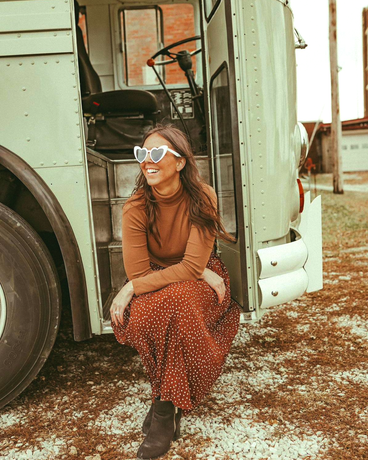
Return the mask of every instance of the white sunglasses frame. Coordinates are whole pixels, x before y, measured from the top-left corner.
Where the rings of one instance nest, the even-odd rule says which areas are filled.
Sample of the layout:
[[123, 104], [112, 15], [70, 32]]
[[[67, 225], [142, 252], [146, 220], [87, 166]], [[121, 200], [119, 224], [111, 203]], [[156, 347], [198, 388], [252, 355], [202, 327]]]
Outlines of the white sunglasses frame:
[[[172, 153], [177, 157], [182, 157], [179, 153], [171, 149], [166, 145], [164, 145], [157, 147], [153, 147], [153, 148], [149, 150], [145, 147], [135, 146], [134, 149], [134, 155], [136, 160], [141, 164], [145, 162], [147, 158], [148, 154], [149, 154], [152, 161], [152, 162], [156, 164], [160, 162], [164, 157], [168, 151]], [[158, 161], [154, 161], [151, 156], [151, 151], [154, 149], [162, 149], [160, 148], [164, 149], [164, 152], [162, 156]], [[146, 150], [146, 154], [145, 158], [141, 161], [139, 161], [137, 157], [137, 153], [136, 153], [138, 149], [141, 150]]]

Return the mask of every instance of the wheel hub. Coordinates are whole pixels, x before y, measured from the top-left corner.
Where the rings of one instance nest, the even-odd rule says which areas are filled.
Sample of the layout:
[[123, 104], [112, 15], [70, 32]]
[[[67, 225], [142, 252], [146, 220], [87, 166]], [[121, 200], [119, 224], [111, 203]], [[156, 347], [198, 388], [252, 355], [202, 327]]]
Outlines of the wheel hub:
[[2, 336], [3, 332], [5, 328], [6, 318], [6, 301], [4, 291], [1, 284], [0, 285], [0, 339]]

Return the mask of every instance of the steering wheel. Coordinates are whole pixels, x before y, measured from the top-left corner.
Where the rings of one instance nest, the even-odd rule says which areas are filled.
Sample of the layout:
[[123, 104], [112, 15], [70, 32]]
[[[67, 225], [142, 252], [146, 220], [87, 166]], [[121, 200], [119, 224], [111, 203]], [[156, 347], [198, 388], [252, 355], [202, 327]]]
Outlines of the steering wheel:
[[[169, 45], [163, 48], [156, 53], [147, 61], [147, 65], [151, 67], [160, 65], [164, 65], [171, 64], [177, 61], [177, 57], [182, 52], [176, 53], [169, 51], [177, 46], [194, 41], [202, 39], [200, 35], [190, 37], [179, 41]], [[166, 56], [170, 58], [170, 59], [163, 61], [155, 62], [155, 58], [159, 56]], [[196, 55], [203, 50], [199, 48], [188, 54], [192, 56]]]

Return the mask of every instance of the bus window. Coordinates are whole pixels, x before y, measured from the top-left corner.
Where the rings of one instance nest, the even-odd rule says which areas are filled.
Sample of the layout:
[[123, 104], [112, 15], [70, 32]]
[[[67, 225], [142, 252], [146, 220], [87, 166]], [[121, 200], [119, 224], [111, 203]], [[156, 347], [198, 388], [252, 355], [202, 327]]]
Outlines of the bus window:
[[[121, 38], [123, 46], [124, 78], [124, 85], [131, 86], [155, 85], [159, 83], [152, 69], [146, 65], [147, 60], [160, 49], [178, 41], [195, 35], [194, 16], [193, 6], [189, 4], [176, 4], [174, 5], [161, 5], [148, 8], [125, 9], [120, 10]], [[157, 70], [161, 72], [161, 76], [167, 84], [182, 84], [187, 85], [187, 79], [177, 63], [166, 66], [158, 66]], [[175, 48], [173, 53], [185, 49], [192, 51], [196, 50], [196, 43], [192, 42]], [[195, 73], [196, 59], [193, 59], [193, 69]], [[178, 21], [178, 18], [186, 17], [186, 21]]]
[[234, 179], [233, 155], [230, 101], [228, 71], [227, 66], [223, 65], [215, 74], [211, 82], [211, 89], [212, 127], [212, 140], [214, 152], [215, 172], [216, 189], [218, 197], [219, 210], [223, 220], [226, 231], [237, 238], [237, 223]]

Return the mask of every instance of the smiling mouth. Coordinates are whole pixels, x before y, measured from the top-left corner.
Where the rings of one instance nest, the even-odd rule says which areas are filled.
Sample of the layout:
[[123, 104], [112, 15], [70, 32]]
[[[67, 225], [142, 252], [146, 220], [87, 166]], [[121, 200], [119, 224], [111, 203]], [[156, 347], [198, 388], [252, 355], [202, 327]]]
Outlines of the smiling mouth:
[[147, 169], [147, 173], [149, 174], [153, 174], [158, 173], [159, 170], [151, 169]]

